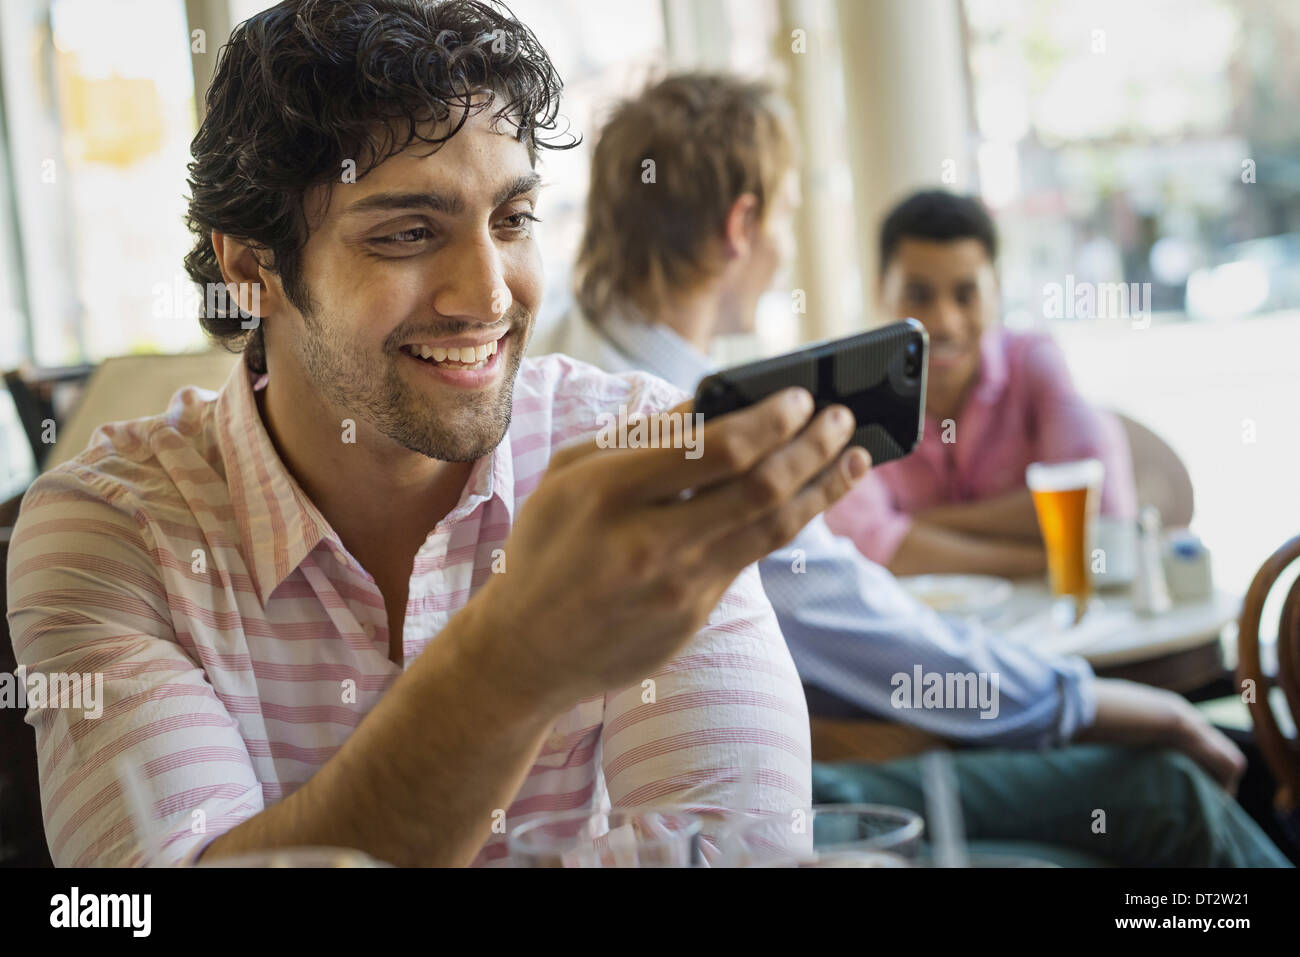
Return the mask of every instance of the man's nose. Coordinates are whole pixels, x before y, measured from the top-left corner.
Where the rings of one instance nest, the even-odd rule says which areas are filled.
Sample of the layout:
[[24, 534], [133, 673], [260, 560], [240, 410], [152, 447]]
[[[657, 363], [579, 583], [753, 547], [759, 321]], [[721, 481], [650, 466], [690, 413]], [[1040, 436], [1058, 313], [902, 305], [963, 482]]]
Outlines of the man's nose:
[[514, 302], [505, 280], [501, 259], [495, 243], [489, 237], [485, 236], [466, 240], [449, 251], [453, 255], [440, 257], [439, 269], [445, 271], [438, 279], [438, 287], [434, 302], [434, 310], [440, 315], [487, 323], [498, 322]]
[[966, 328], [966, 321], [964, 313], [959, 304], [951, 296], [940, 296], [931, 312], [931, 324], [929, 331], [932, 337], [942, 339], [957, 339], [962, 337]]

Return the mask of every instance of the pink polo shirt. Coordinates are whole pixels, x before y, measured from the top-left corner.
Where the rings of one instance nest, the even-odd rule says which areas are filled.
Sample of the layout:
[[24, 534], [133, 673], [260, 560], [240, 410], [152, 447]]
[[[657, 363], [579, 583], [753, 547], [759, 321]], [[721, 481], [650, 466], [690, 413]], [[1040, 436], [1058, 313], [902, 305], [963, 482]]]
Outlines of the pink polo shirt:
[[831, 530], [852, 538], [865, 556], [887, 565], [910, 529], [912, 513], [934, 506], [993, 498], [1025, 487], [1025, 467], [1033, 461], [1057, 462], [1092, 457], [1102, 460], [1106, 472], [1100, 505], [1102, 514], [1120, 517], [1136, 516], [1136, 494], [1128, 446], [1121, 424], [1111, 415], [1090, 407], [1075, 390], [1062, 352], [1050, 337], [1042, 334], [1016, 333], [999, 328], [988, 330], [982, 338], [980, 378], [955, 423], [927, 416], [922, 442], [909, 457], [877, 467], [825, 515]]

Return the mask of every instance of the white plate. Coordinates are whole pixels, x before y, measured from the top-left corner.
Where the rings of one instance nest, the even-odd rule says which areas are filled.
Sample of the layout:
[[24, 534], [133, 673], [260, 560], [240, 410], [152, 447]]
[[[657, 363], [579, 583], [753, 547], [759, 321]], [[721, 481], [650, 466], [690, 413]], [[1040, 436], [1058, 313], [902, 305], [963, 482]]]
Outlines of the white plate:
[[1000, 577], [979, 575], [922, 575], [903, 577], [899, 579], [904, 588], [923, 604], [943, 614], [964, 615], [980, 614], [989, 611], [1006, 602], [1012, 595], [1013, 587], [1011, 582]]

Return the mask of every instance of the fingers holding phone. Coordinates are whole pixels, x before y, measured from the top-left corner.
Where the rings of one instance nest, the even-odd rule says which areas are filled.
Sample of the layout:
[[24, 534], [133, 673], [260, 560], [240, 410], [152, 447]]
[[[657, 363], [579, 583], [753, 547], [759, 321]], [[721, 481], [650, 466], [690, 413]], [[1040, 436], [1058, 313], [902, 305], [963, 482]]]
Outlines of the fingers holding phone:
[[[511, 663], [518, 681], [538, 689], [561, 687], [576, 695], [591, 694], [637, 679], [673, 656], [705, 623], [720, 597], [744, 567], [791, 539], [805, 523], [848, 489], [850, 471], [839, 461], [853, 430], [852, 416], [827, 409], [813, 417], [811, 396], [776, 395], [705, 425], [698, 458], [671, 448], [603, 449], [591, 444], [559, 453], [518, 515], [505, 551], [510, 574], [491, 578], [474, 600], [484, 631], [501, 637], [500, 660]], [[857, 449], [848, 458], [860, 465], [866, 455]]]
[[[733, 413], [707, 425], [705, 447], [719, 460], [710, 466], [713, 471], [725, 471], [725, 476], [699, 492], [666, 519], [686, 529], [696, 529], [709, 522], [719, 538], [760, 540], [766, 538], [776, 542], [742, 562], [742, 566], [785, 544], [818, 513], [837, 501], [869, 469], [870, 457], [861, 447], [847, 447], [857, 424], [846, 407], [834, 405], [817, 413], [793, 439], [768, 451], [762, 459], [750, 465], [749, 450], [742, 441], [731, 438], [721, 431], [734, 420], [738, 425], [752, 410]], [[754, 408], [761, 409], [768, 402], [783, 400], [777, 395]], [[726, 464], [739, 461], [740, 466], [727, 471]], [[786, 537], [781, 530], [793, 525], [794, 530]], [[719, 441], [734, 443], [718, 448]]]

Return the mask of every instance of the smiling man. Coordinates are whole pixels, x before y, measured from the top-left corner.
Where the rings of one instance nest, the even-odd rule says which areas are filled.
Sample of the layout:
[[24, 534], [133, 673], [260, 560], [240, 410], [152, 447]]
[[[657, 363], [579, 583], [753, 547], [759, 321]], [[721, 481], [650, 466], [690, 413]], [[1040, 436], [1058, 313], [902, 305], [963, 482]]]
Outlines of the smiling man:
[[1115, 417], [1091, 407], [1075, 389], [1061, 350], [1047, 334], [1009, 331], [1000, 324], [996, 225], [979, 199], [928, 189], [907, 197], [891, 210], [881, 225], [878, 306], [883, 319], [917, 318], [926, 328], [930, 342], [924, 435], [917, 449], [907, 458], [882, 466], [825, 516], [834, 532], [852, 538], [864, 555], [899, 575], [976, 572], [1018, 577], [1044, 574], [1047, 566], [1038, 521], [1025, 480], [1026, 467], [1033, 461], [1059, 462], [1098, 457], [1106, 468], [1099, 510], [1107, 516], [1129, 520], [1136, 517], [1136, 494], [1127, 440]]
[[522, 359], [543, 285], [531, 224], [538, 200], [537, 153], [554, 127], [560, 81], [532, 34], [497, 6], [467, 1], [285, 2], [239, 25], [222, 54], [193, 147], [190, 276], [241, 290], [241, 307], [207, 313], [204, 328], [244, 354], [219, 394], [182, 389], [163, 415], [102, 427], [81, 456], [38, 479], [25, 498], [8, 565], [11, 631], [18, 660], [30, 670], [103, 673], [103, 717], [34, 709], [47, 837], [58, 865], [178, 863], [284, 846], [347, 845], [396, 864], [463, 864], [504, 854], [505, 827], [542, 810], [653, 803], [782, 810], [809, 803], [808, 717], [800, 683], [752, 563], [796, 533], [867, 471], [865, 453], [843, 450], [854, 425], [846, 409], [812, 414], [811, 396], [795, 389], [705, 427], [698, 457], [670, 448], [596, 449], [601, 415], [666, 409], [682, 394], [647, 374], [611, 376], [561, 357]]

